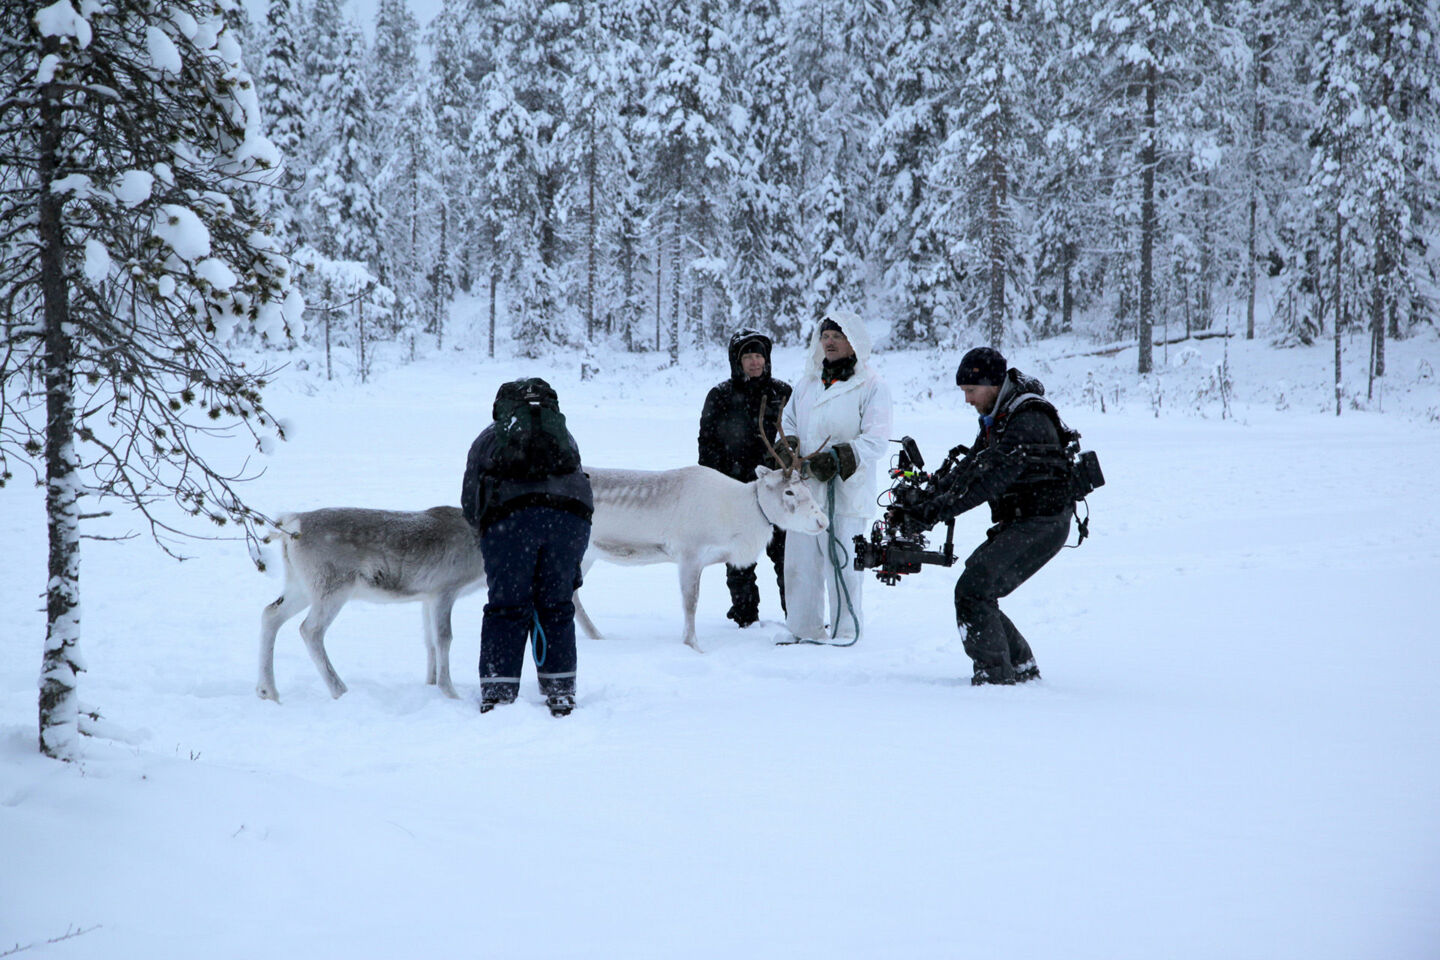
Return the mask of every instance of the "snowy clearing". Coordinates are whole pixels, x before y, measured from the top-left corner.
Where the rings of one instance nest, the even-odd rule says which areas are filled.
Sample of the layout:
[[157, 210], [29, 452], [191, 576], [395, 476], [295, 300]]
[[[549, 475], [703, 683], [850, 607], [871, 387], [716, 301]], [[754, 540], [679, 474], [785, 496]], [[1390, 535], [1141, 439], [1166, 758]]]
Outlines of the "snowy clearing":
[[[0, 493], [7, 561], [0, 582], [0, 952], [18, 944], [46, 957], [690, 957], [1429, 958], [1440, 952], [1440, 662], [1431, 592], [1440, 580], [1440, 514], [1432, 504], [1440, 467], [1438, 344], [1429, 334], [1392, 345], [1386, 412], [1332, 411], [1329, 344], [1295, 352], [1231, 343], [1235, 419], [1221, 419], [1219, 400], [1195, 400], [1224, 343], [1198, 341], [1187, 364], [1165, 367], [1161, 417], [1133, 375], [1134, 355], [1054, 361], [1055, 344], [1015, 352], [1011, 362], [1039, 375], [1103, 463], [1109, 484], [1091, 498], [1093, 540], [1061, 556], [1002, 605], [1032, 640], [1045, 680], [1019, 689], [972, 688], [950, 601], [955, 572], [931, 568], [893, 588], [866, 582], [867, 636], [855, 649], [772, 646], [773, 623], [741, 631], [725, 620], [723, 574], [706, 572], [697, 623], [703, 656], [683, 646], [675, 568], [596, 566], [582, 595], [605, 640], [581, 641], [578, 710], [564, 721], [547, 715], [528, 670], [519, 703], [481, 718], [474, 706], [482, 595], [456, 604], [453, 663], [459, 702], [426, 685], [419, 605], [348, 605], [328, 633], [328, 651], [351, 692], [332, 701], [290, 622], [276, 645], [280, 706], [254, 695], [259, 614], [281, 582], [254, 571], [240, 543], [195, 543], [181, 565], [143, 541], [83, 545], [81, 700], [100, 709], [112, 739], [87, 739], [80, 765], [43, 760], [35, 750], [36, 679], [44, 630], [45, 529], [40, 492], [20, 486]], [[665, 468], [693, 462], [700, 400], [724, 370], [721, 358], [601, 355], [599, 378], [581, 383], [579, 356], [489, 362], [471, 347], [410, 366], [384, 365], [368, 386], [325, 386], [315, 370], [291, 372], [267, 399], [295, 428], [253, 491], [256, 505], [275, 511], [346, 505], [412, 510], [457, 501], [465, 453], [502, 379], [535, 372], [552, 380], [589, 464]], [[934, 459], [975, 430], [951, 380], [956, 354], [880, 354], [875, 362], [896, 391], [896, 425]], [[987, 518], [969, 513], [956, 528], [961, 554], [978, 542]], [[1105, 414], [1083, 398], [1088, 371], [1112, 390]], [[779, 618], [772, 576], [761, 558], [762, 615]], [[795, 375], [800, 352], [777, 350], [776, 375]]]

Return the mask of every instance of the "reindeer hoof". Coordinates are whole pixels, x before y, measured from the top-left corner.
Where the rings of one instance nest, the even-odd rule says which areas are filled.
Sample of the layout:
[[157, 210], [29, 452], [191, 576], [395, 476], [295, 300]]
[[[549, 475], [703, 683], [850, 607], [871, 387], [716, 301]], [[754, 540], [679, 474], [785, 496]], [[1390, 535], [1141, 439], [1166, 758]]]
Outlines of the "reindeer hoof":
[[279, 703], [278, 692], [272, 688], [262, 684], [257, 686], [256, 690], [257, 696], [263, 700], [268, 700]]
[[684, 640], [684, 643], [699, 653], [703, 653], [703, 650], [694, 638]]

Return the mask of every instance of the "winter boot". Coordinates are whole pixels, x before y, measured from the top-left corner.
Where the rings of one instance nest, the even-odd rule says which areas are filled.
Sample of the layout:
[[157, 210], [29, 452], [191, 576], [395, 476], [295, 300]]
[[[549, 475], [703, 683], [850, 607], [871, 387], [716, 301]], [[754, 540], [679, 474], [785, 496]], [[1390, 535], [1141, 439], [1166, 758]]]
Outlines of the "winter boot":
[[573, 710], [575, 705], [574, 696], [566, 694], [553, 694], [547, 697], [546, 704], [553, 717], [561, 717], [568, 716]]
[[1013, 685], [1017, 682], [1015, 676], [1005, 677], [1000, 667], [996, 666], [986, 666], [976, 663], [974, 667], [971, 682], [971, 686], [996, 685]]
[[483, 696], [480, 703], [479, 710], [481, 714], [489, 713], [494, 710], [497, 706], [510, 704], [514, 702], [515, 697], [491, 696]]
[[1039, 680], [1041, 676], [1036, 662], [1033, 658], [1015, 666], [1015, 683], [1025, 683], [1034, 680]]
[[758, 611], [747, 606], [732, 605], [727, 612], [726, 617], [734, 622], [742, 629], [753, 625], [758, 619]]

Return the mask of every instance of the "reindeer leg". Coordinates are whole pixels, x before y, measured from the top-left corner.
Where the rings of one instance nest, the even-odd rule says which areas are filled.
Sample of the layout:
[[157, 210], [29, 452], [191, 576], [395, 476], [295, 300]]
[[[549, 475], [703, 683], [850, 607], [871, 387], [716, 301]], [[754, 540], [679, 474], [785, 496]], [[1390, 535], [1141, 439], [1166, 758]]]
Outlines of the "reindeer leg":
[[281, 596], [264, 608], [262, 615], [259, 655], [259, 673], [256, 691], [260, 698], [279, 702], [278, 691], [274, 676], [274, 650], [277, 632], [282, 625], [309, 605], [309, 598], [298, 584], [287, 582]]
[[300, 632], [310, 656], [333, 698], [339, 699], [348, 689], [338, 676], [326, 653], [324, 645], [324, 634], [348, 598], [348, 592], [327, 595], [312, 604], [310, 612], [300, 626]]
[[453, 639], [451, 615], [456, 596], [452, 593], [443, 593], [432, 603], [426, 603], [433, 613], [433, 624], [427, 622], [427, 633], [430, 637], [429, 658], [431, 665], [431, 675], [427, 682], [436, 683], [447, 698], [460, 699], [452, 685], [450, 670], [450, 649]]
[[[596, 640], [603, 638], [581, 603], [578, 588], [573, 595], [572, 600], [574, 604], [576, 621], [589, 639]], [[593, 558], [587, 557], [581, 564], [581, 575], [583, 579], [595, 562]]]
[[435, 619], [437, 611], [436, 603], [434, 599], [427, 597], [422, 602], [422, 615], [424, 639], [427, 663], [426, 668], [426, 685], [433, 685], [437, 683], [436, 643], [437, 633]]
[[699, 652], [703, 652], [698, 644], [695, 633], [695, 620], [701, 573], [704, 567], [692, 558], [683, 558], [679, 565], [679, 573], [685, 624], [684, 643]]

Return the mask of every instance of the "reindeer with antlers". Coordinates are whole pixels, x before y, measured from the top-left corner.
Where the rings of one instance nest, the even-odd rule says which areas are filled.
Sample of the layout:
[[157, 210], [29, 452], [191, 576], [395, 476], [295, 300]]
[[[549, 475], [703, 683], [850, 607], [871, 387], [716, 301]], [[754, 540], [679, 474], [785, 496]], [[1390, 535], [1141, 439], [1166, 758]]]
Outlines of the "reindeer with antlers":
[[[703, 567], [721, 562], [736, 567], [753, 566], [777, 527], [793, 533], [816, 537], [826, 529], [827, 518], [802, 477], [802, 457], [776, 454], [783, 468], [755, 467], [756, 479], [743, 483], [708, 467], [696, 465], [661, 472], [596, 468], [587, 469], [596, 503], [590, 542], [582, 568], [587, 571], [598, 559], [620, 564], [677, 563], [685, 625], [682, 641], [699, 651], [694, 619]], [[583, 608], [577, 603], [577, 619], [591, 637], [599, 634]]]

